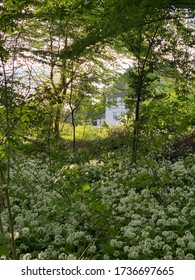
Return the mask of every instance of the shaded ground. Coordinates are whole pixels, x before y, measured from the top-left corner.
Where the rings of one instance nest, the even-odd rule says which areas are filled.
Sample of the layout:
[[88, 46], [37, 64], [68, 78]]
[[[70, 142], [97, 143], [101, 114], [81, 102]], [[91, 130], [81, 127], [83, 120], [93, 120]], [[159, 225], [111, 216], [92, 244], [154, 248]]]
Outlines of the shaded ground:
[[[102, 152], [106, 152], [113, 151], [122, 147], [131, 146], [132, 140], [130, 133], [126, 133], [117, 131], [108, 137], [103, 139], [85, 140], [87, 139], [80, 140], [76, 140], [75, 147], [76, 147], [76, 151], [80, 151], [83, 155], [88, 156], [96, 156], [101, 155]], [[26, 142], [24, 148], [27, 153], [44, 153], [47, 155], [55, 155], [68, 157], [69, 152], [73, 151], [72, 146], [73, 148], [73, 143], [71, 140], [67, 140], [61, 139], [56, 142], [55, 141], [49, 145], [43, 140], [42, 142], [39, 138]], [[172, 159], [170, 160], [175, 160], [181, 157], [184, 157], [191, 153], [195, 154], [195, 132], [191, 133], [177, 139], [169, 145], [163, 153], [165, 157]]]

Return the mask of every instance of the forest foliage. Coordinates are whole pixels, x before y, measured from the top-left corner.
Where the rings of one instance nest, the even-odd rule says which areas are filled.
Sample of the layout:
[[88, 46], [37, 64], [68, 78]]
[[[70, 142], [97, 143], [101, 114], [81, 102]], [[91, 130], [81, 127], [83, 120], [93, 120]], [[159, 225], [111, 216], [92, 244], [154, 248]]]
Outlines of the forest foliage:
[[[194, 1], [104, 0], [72, 1], [66, 0], [21, 1], [4, 0], [0, 5], [0, 259], [195, 259], [195, 253], [195, 181], [194, 140], [195, 130], [194, 54]], [[126, 92], [125, 102], [128, 113], [121, 127], [110, 127], [106, 124], [98, 128], [91, 125], [94, 120], [100, 118], [105, 111], [107, 94], [115, 89], [119, 82], [124, 83]]]

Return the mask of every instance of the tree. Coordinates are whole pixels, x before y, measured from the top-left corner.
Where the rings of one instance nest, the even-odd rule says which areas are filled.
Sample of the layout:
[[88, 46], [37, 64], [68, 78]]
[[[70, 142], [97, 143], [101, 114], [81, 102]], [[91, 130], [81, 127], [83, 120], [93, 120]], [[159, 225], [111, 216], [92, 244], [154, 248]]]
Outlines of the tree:
[[[190, 58], [190, 49], [191, 45], [190, 34], [192, 34], [192, 29], [187, 26], [187, 19], [192, 17], [191, 4], [189, 9], [186, 10], [182, 8], [171, 6], [171, 1], [166, 1], [162, 3], [153, 3], [146, 1], [140, 1], [138, 5], [135, 1], [128, 2], [124, 0], [122, 4], [118, 2], [112, 1], [114, 9], [109, 13], [110, 19], [109, 24], [118, 27], [115, 33], [112, 27], [112, 37], [117, 36], [117, 40], [120, 40], [120, 46], [124, 46], [133, 56], [134, 62], [134, 67], [128, 71], [128, 80], [130, 91], [128, 98], [128, 104], [133, 103], [135, 107], [132, 148], [133, 160], [136, 160], [137, 149], [137, 145], [140, 127], [140, 105], [144, 100], [154, 98], [159, 98], [154, 90], [151, 89], [151, 86], [156, 79], [160, 81], [159, 74], [163, 72], [162, 65], [167, 68], [171, 65], [175, 68], [175, 73], [183, 72], [187, 72], [186, 78], [182, 79], [180, 75], [178, 75], [180, 81], [184, 80], [189, 82], [189, 77], [192, 76], [192, 62]], [[180, 58], [185, 56], [185, 66]], [[180, 50], [177, 48], [180, 43]]]
[[[136, 160], [138, 133], [140, 120], [140, 105], [143, 100], [151, 97], [150, 85], [155, 79], [159, 79], [157, 73], [162, 70], [161, 64], [165, 68], [174, 64], [178, 74], [181, 63], [181, 58], [179, 64], [171, 56], [179, 58], [179, 51], [176, 46], [182, 41], [183, 47], [186, 43], [188, 46], [185, 52], [188, 56], [187, 63], [191, 63], [189, 57], [189, 46], [190, 42], [189, 37], [192, 31], [186, 25], [187, 21], [193, 18], [193, 11], [194, 5], [193, 1], [165, 1], [150, 1], [146, 0], [138, 1], [120, 1], [111, 0], [107, 1], [102, 1], [98, 5], [97, 2], [95, 11], [96, 19], [90, 14], [91, 23], [90, 27], [91, 31], [87, 33], [85, 37], [78, 41], [76, 40], [72, 45], [62, 52], [62, 55], [70, 56], [78, 55], [79, 51], [89, 48], [93, 48], [102, 42], [116, 48], [125, 53], [130, 53], [134, 59], [134, 69], [129, 71], [129, 82], [135, 97], [136, 95], [132, 150], [134, 160]], [[182, 69], [186, 68], [188, 73], [190, 73], [189, 68], [185, 64]], [[170, 40], [174, 33], [175, 38]], [[188, 42], [184, 39], [188, 38]]]
[[11, 180], [10, 174], [12, 154], [15, 143], [17, 140], [17, 126], [23, 122], [25, 118], [23, 110], [24, 98], [24, 86], [19, 82], [18, 71], [21, 65], [16, 65], [16, 56], [18, 55], [20, 47], [19, 42], [21, 38], [21, 28], [20, 23], [32, 14], [31, 10], [29, 8], [31, 1], [9, 1], [5, 1], [0, 6], [0, 30], [1, 28], [0, 37], [0, 117], [1, 121], [0, 138], [0, 200], [0, 233], [2, 236], [2, 240], [4, 240], [4, 228], [2, 223], [1, 214], [2, 208], [5, 204], [8, 210], [9, 228], [11, 239], [11, 254], [9, 251], [7, 241], [3, 242], [1, 249], [7, 257], [10, 257], [16, 260], [16, 250], [14, 232], [14, 226], [11, 201], [10, 200], [9, 195]]
[[[84, 99], [89, 99], [97, 97], [99, 84], [106, 81], [111, 72], [105, 64], [105, 61], [112, 61], [115, 57], [115, 53], [110, 53], [103, 43], [95, 46], [83, 49], [79, 45], [89, 32], [91, 23], [94, 21], [95, 17], [87, 14], [88, 11], [92, 12], [94, 5], [86, 7], [82, 2], [75, 1], [74, 3], [67, 1], [54, 2], [40, 4], [36, 10], [34, 20], [25, 25], [25, 38], [27, 47], [29, 54], [29, 59], [46, 66], [45, 73], [42, 73], [43, 78], [43, 84], [40, 80], [37, 89], [38, 96], [41, 92], [47, 99], [46, 102], [51, 115], [49, 123], [50, 127], [49, 131], [49, 135], [54, 134], [57, 140], [60, 136], [60, 122], [63, 121], [63, 110], [68, 106], [71, 112], [74, 135], [75, 135], [75, 121], [74, 116], [76, 111]], [[70, 51], [73, 45], [77, 45], [77, 49]], [[32, 70], [31, 78], [35, 80], [35, 76]], [[47, 92], [44, 94], [44, 87]], [[33, 49], [32, 53], [29, 49]]]

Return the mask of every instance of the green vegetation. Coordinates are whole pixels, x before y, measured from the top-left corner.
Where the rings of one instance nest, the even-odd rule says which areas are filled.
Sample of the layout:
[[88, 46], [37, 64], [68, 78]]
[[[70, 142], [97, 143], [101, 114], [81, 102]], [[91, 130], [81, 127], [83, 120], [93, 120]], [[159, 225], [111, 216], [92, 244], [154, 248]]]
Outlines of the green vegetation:
[[[104, 0], [74, 1], [65, 0], [53, 1], [5, 1], [0, 6], [0, 207], [0, 259], [179, 259], [195, 259], [195, 129], [194, 52], [194, 1], [151, 1], [147, 0], [133, 1]], [[125, 101], [128, 112], [124, 125], [112, 127], [104, 124], [100, 127], [94, 127], [90, 124], [105, 112], [107, 94], [116, 87], [119, 81], [126, 85], [126, 94]], [[128, 66], [124, 67], [122, 59], [127, 61]]]
[[[102, 126], [98, 127], [96, 127], [89, 125], [78, 125], [76, 128], [76, 139], [79, 140], [88, 140], [103, 139], [107, 136], [109, 135], [109, 131], [112, 129], [110, 127], [109, 129]], [[72, 129], [71, 125], [66, 124], [63, 128], [61, 133], [61, 137], [66, 140], [72, 140], [73, 136]]]
[[[11, 182], [9, 188], [9, 194], [14, 222], [14, 235], [17, 258], [22, 259], [194, 259], [195, 255], [194, 229], [195, 205], [195, 166], [194, 147], [192, 141], [191, 148], [180, 157], [171, 162], [169, 156], [157, 153], [154, 146], [150, 147], [150, 155], [141, 155], [136, 163], [132, 163], [130, 159], [131, 150], [127, 142], [128, 136], [120, 131], [116, 131], [103, 140], [91, 140], [91, 145], [85, 140], [77, 143], [79, 148], [71, 152], [67, 142], [63, 142], [48, 156], [47, 150], [35, 154], [32, 146], [12, 159], [11, 176]], [[11, 250], [9, 238], [9, 225], [7, 219], [8, 212], [7, 207], [3, 207], [1, 217], [4, 230], [4, 236], [1, 240], [2, 244], [1, 251], [2, 258]], [[181, 145], [185, 145], [184, 139]]]

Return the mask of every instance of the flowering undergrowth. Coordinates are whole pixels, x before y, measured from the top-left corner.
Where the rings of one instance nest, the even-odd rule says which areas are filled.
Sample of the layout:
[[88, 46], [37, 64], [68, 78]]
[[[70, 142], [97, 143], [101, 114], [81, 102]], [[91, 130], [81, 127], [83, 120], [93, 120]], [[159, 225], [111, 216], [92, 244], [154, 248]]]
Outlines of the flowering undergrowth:
[[[150, 158], [145, 158], [136, 164], [130, 163], [127, 150], [119, 150], [107, 154], [99, 160], [95, 159], [87, 162], [74, 164], [69, 163], [51, 172], [50, 168], [43, 162], [33, 159], [26, 159], [25, 164], [19, 164], [12, 172], [12, 183], [10, 194], [13, 210], [18, 259], [195, 259], [195, 157], [192, 155], [173, 163], [165, 160], [158, 162]], [[9, 230], [6, 221], [7, 213], [4, 209], [3, 216], [4, 231]]]

